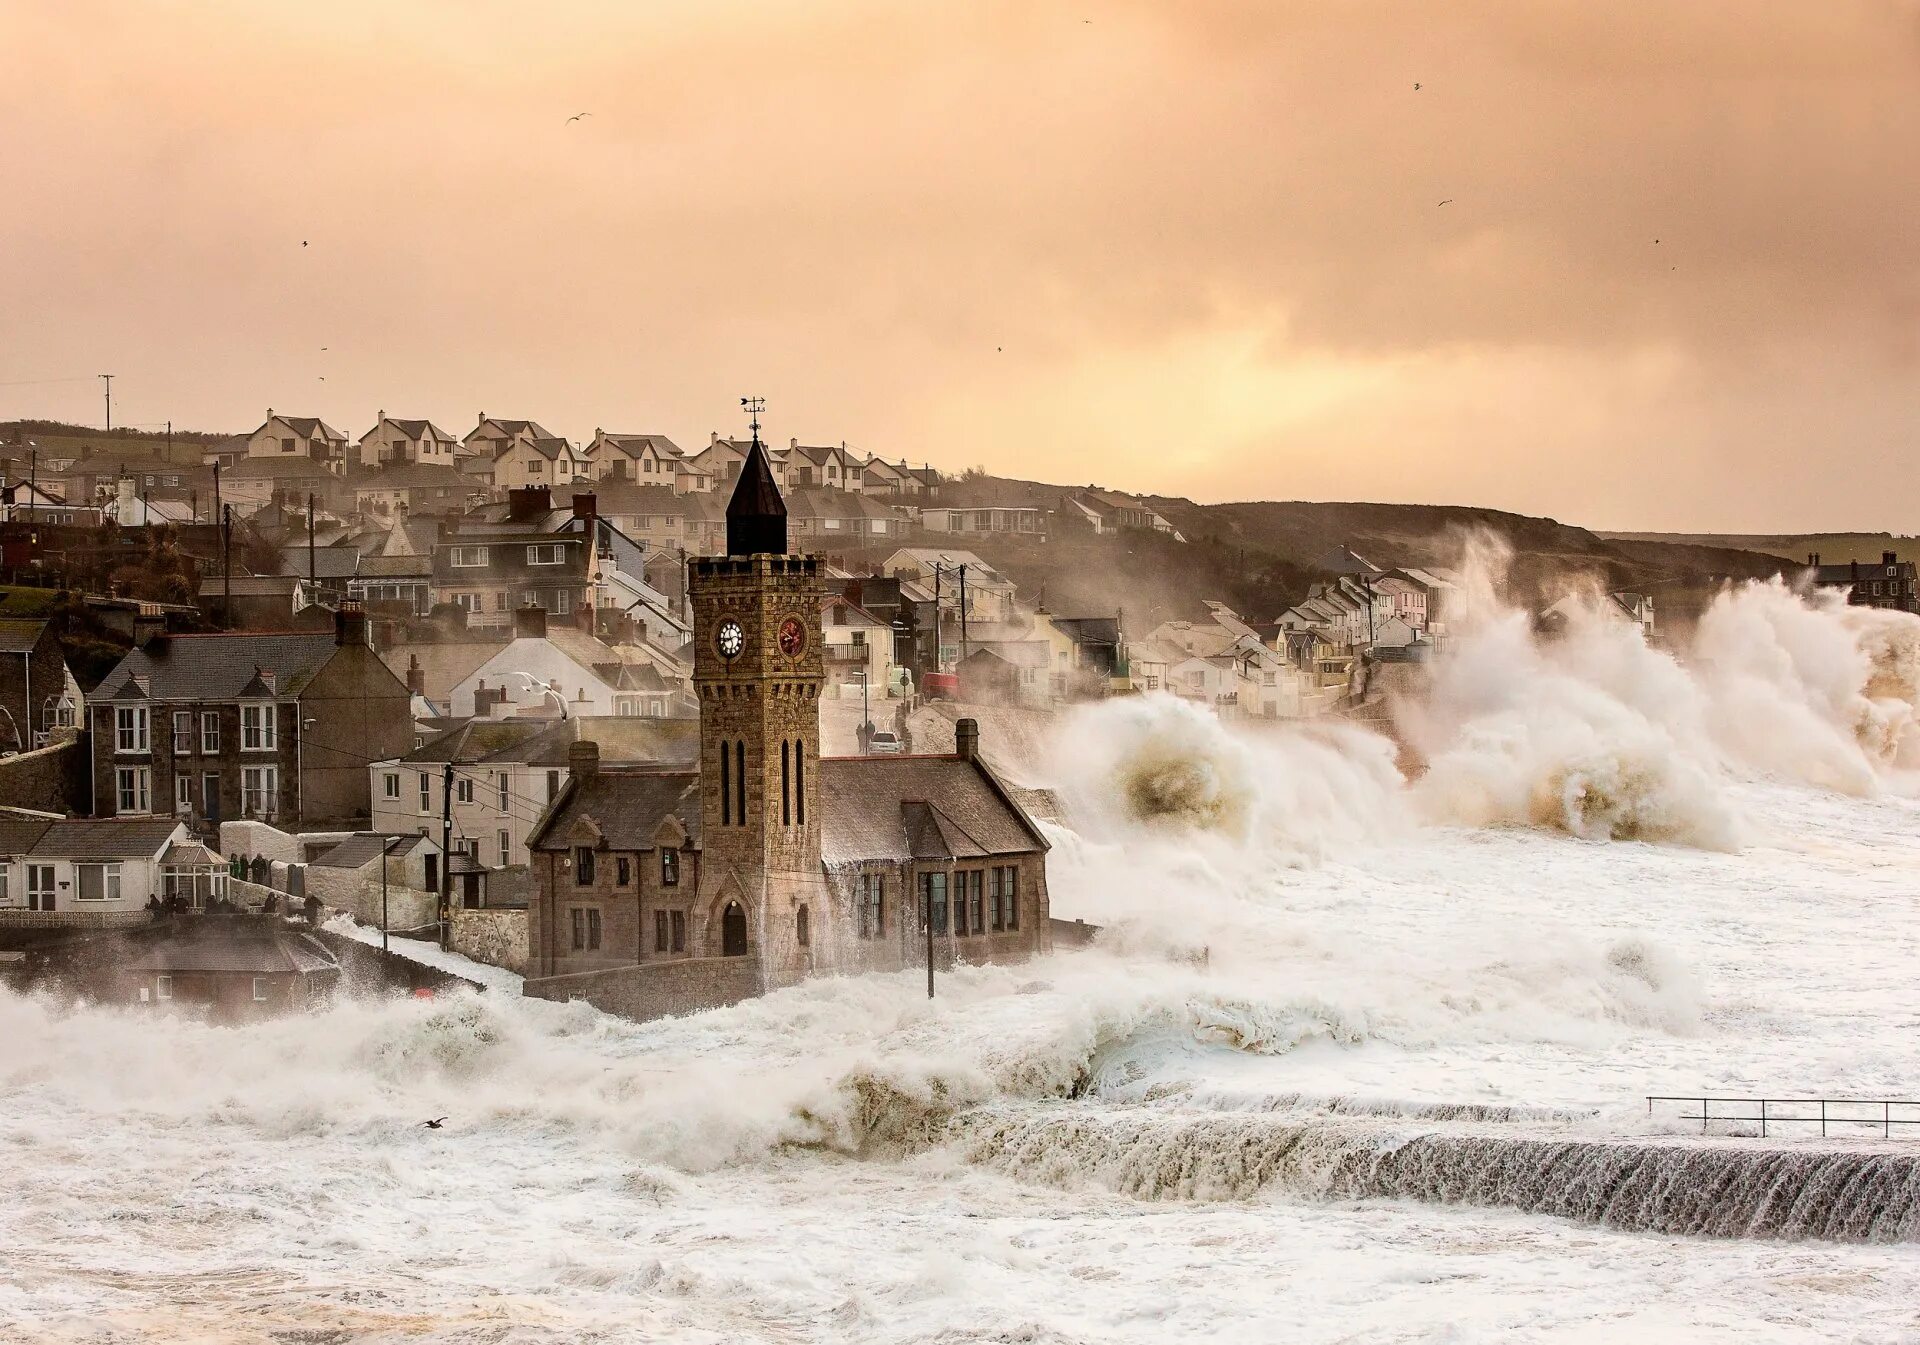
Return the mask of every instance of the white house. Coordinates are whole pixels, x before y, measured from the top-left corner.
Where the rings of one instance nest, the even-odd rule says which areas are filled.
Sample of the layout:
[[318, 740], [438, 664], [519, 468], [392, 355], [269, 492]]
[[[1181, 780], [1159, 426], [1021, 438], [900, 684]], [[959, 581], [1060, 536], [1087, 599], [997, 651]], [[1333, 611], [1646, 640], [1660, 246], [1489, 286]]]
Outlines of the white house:
[[338, 471], [344, 460], [347, 443], [346, 436], [319, 418], [279, 415], [269, 407], [266, 419], [247, 439], [246, 454], [248, 458], [282, 459], [304, 457], [328, 465], [331, 470]]
[[0, 823], [0, 928], [17, 925], [106, 926], [136, 923], [149, 919], [148, 899], [179, 894], [193, 904], [203, 904], [208, 896], [224, 894], [224, 867], [216, 857], [192, 841], [185, 823], [174, 818], [47, 819], [10, 818]]
[[374, 426], [358, 440], [358, 460], [363, 467], [377, 467], [422, 464], [450, 467], [454, 465], [458, 440], [429, 420], [390, 418], [382, 409]]

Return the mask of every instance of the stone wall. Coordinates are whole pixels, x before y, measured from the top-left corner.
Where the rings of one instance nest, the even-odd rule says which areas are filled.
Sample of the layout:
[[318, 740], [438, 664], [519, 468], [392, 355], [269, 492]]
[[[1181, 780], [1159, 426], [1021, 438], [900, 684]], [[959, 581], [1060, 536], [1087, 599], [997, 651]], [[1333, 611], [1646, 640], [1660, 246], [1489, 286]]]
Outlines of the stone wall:
[[50, 812], [64, 811], [86, 816], [91, 811], [88, 772], [90, 757], [83, 738], [76, 737], [36, 750], [0, 759], [0, 805]]
[[449, 941], [452, 950], [477, 961], [500, 967], [516, 973], [524, 973], [528, 960], [528, 912], [524, 909], [465, 909], [456, 907], [451, 913]]
[[[382, 896], [377, 862], [371, 862], [363, 869], [355, 870], [309, 866], [306, 871], [306, 891], [329, 907], [347, 912], [362, 924], [380, 928], [382, 919]], [[435, 923], [437, 919], [437, 894], [403, 885], [399, 880], [398, 863], [389, 877], [386, 899], [389, 930], [413, 930]]]
[[754, 958], [748, 957], [683, 959], [526, 981], [523, 994], [559, 1002], [584, 1001], [602, 1010], [638, 1021], [685, 1014], [736, 1003], [761, 993], [762, 987]]

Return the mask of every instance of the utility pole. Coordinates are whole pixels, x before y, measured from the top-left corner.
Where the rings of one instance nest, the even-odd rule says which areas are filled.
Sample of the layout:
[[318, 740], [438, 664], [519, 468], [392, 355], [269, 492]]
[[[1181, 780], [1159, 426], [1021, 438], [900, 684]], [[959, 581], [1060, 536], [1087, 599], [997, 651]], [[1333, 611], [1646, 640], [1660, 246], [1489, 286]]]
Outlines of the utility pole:
[[439, 942], [443, 950], [448, 947], [450, 940], [451, 817], [454, 785], [454, 764], [450, 761], [444, 765], [443, 782], [442, 852], [439, 879]]
[[941, 588], [944, 567], [937, 561], [933, 568], [935, 572], [934, 605], [934, 646], [932, 662], [932, 670], [936, 672], [942, 671], [941, 654], [941, 627], [942, 623]]
[[37, 446], [30, 450], [30, 495], [29, 499], [30, 519], [37, 522]]
[[307, 503], [307, 516], [309, 563], [309, 603], [318, 602], [316, 549], [314, 536], [315, 522], [315, 496], [309, 491]]
[[213, 508], [212, 519], [217, 524], [222, 516], [221, 492], [220, 483], [220, 463], [216, 460], [213, 465]]
[[105, 407], [106, 429], [109, 433], [112, 429], [111, 406], [111, 382], [116, 375], [109, 373], [103, 373], [98, 376], [105, 382]]
[[230, 553], [231, 531], [231, 506], [222, 506], [220, 517], [223, 588], [223, 624], [226, 629], [232, 629], [231, 607], [231, 572]]
[[930, 1001], [935, 997], [934, 979], [934, 936], [931, 915], [932, 908], [931, 904], [932, 884], [923, 877], [924, 909], [923, 917], [926, 934], [926, 951], [927, 995]]
[[388, 901], [388, 865], [392, 846], [401, 837], [389, 837], [383, 843], [381, 865], [382, 927], [382, 953], [388, 952], [388, 928], [390, 924]]
[[968, 616], [966, 589], [966, 563], [959, 565], [959, 596], [961, 643], [960, 661], [964, 663], [969, 653]]

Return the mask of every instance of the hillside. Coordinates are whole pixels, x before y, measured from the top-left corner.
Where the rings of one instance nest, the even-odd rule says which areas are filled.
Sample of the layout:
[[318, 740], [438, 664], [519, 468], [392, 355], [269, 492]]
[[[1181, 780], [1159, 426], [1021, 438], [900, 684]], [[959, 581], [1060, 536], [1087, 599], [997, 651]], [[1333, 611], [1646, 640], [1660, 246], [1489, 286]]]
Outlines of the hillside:
[[1696, 547], [1735, 548], [1776, 556], [1797, 563], [1804, 563], [1809, 555], [1818, 554], [1826, 564], [1843, 564], [1851, 561], [1878, 562], [1887, 550], [1909, 559], [1920, 553], [1920, 538], [1883, 532], [1858, 532], [1786, 534], [1681, 534], [1626, 532], [1606, 532], [1598, 535], [1610, 541]]

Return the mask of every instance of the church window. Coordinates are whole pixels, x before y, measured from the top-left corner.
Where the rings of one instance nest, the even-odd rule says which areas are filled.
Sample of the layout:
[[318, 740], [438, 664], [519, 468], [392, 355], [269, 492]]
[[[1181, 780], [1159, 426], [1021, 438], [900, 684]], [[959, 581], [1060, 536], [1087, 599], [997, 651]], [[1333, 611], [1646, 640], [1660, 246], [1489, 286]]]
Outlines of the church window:
[[661, 871], [660, 884], [667, 887], [677, 886], [679, 882], [680, 858], [678, 850], [670, 847], [663, 847], [660, 854]]
[[1006, 929], [1019, 930], [1019, 904], [1017, 882], [1019, 871], [1017, 867], [1007, 866], [1002, 869], [1006, 912]]
[[805, 759], [805, 742], [797, 739], [794, 743], [794, 770], [796, 805], [796, 819], [799, 825], [805, 826], [806, 822]]
[[996, 933], [1005, 929], [1005, 919], [1003, 900], [1002, 867], [996, 866], [988, 871], [988, 892], [991, 917], [991, 930]]
[[654, 951], [658, 953], [664, 953], [668, 951], [669, 928], [669, 920], [668, 913], [664, 911], [656, 911], [654, 924], [655, 928]]
[[796, 942], [800, 947], [807, 947], [810, 943], [810, 914], [808, 906], [802, 904], [796, 912], [795, 923]]
[[967, 909], [967, 872], [961, 871], [954, 875], [953, 910], [953, 931], [956, 936], [965, 936], [968, 932]]
[[781, 747], [781, 798], [782, 826], [792, 826], [791, 789], [791, 742], [783, 740]]
[[884, 905], [883, 878], [881, 874], [868, 872], [860, 875], [860, 886], [858, 907], [859, 937], [866, 939], [877, 939], [882, 937], [884, 932]]
[[747, 826], [747, 803], [745, 749], [744, 740], [735, 741], [735, 755], [734, 772], [736, 825]]
[[574, 848], [574, 873], [576, 885], [583, 886], [592, 885], [595, 880], [595, 851], [589, 846], [580, 846]]
[[971, 931], [977, 935], [986, 932], [984, 917], [984, 870], [973, 870], [970, 875]]
[[586, 911], [587, 919], [587, 945], [590, 950], [597, 950], [601, 947], [602, 935], [602, 918], [601, 911], [597, 908], [591, 908]]
[[686, 918], [684, 912], [676, 910], [670, 913], [671, 933], [671, 952], [682, 953], [686, 950]]
[[732, 798], [730, 753], [727, 744], [723, 743], [720, 752], [720, 785], [721, 825], [731, 825], [732, 821], [731, 802]]

